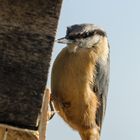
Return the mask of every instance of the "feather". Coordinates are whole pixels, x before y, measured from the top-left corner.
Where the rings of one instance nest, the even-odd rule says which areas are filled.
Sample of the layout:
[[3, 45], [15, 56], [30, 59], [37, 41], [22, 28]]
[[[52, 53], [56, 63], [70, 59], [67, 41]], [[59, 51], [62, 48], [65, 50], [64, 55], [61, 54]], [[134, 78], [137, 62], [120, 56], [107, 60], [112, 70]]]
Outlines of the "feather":
[[102, 126], [102, 122], [105, 114], [106, 107], [107, 95], [108, 91], [109, 79], [109, 75], [110, 59], [108, 55], [107, 63], [105, 64], [103, 64], [99, 61], [97, 62], [96, 67], [96, 73], [97, 71], [96, 75], [95, 82], [93, 89], [93, 90], [96, 94], [97, 98], [98, 96], [99, 106], [96, 113], [96, 122], [97, 124], [100, 128], [100, 130]]

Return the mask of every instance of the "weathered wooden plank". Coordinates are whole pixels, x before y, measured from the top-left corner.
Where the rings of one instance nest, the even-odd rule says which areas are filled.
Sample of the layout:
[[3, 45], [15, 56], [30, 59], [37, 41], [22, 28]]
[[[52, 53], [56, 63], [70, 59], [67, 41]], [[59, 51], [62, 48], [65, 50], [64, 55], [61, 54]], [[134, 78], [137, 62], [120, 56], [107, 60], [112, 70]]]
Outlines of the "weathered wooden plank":
[[16, 126], [22, 128], [26, 128], [34, 130], [38, 130], [38, 123], [42, 102], [43, 93], [47, 81], [47, 77], [50, 59], [55, 35], [60, 12], [62, 0], [32, 0], [28, 1], [20, 0], [0, 0], [0, 123]]

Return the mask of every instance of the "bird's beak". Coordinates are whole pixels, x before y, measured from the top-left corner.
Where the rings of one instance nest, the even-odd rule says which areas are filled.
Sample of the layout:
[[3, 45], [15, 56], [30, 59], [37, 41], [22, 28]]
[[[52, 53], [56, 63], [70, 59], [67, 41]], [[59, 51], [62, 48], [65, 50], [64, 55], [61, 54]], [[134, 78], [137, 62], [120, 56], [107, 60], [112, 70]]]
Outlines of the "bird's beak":
[[68, 39], [64, 37], [62, 38], [61, 38], [55, 41], [55, 42], [64, 44], [68, 44], [73, 43], [71, 42], [73, 41]]

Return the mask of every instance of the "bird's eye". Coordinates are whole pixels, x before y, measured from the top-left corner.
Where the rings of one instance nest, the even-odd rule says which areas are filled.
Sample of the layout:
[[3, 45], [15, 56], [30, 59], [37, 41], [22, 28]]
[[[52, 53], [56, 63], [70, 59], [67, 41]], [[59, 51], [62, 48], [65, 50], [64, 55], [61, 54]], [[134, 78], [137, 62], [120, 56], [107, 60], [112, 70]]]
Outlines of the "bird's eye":
[[85, 38], [90, 37], [94, 35], [94, 32], [86, 32], [82, 34], [82, 38]]
[[89, 33], [87, 32], [83, 34], [83, 38], [85, 38], [89, 36]]

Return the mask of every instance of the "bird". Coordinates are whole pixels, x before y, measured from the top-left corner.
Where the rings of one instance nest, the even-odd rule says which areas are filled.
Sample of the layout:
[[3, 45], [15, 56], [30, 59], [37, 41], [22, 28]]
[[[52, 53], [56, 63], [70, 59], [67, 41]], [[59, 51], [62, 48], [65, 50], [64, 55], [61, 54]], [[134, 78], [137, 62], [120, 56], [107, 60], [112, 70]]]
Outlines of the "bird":
[[66, 47], [63, 48], [57, 56], [54, 62], [52, 67], [51, 78], [51, 90], [52, 94], [51, 95], [55, 108], [59, 113], [63, 120], [74, 130], [78, 131], [79, 134], [82, 140], [99, 140], [101, 136], [102, 123], [105, 115], [107, 99], [109, 83], [110, 59], [110, 49], [107, 34], [104, 29], [94, 24], [86, 23], [81, 24], [75, 24], [67, 27], [66, 36], [55, 41], [58, 43], [66, 44]]

